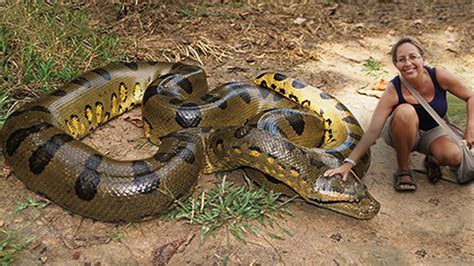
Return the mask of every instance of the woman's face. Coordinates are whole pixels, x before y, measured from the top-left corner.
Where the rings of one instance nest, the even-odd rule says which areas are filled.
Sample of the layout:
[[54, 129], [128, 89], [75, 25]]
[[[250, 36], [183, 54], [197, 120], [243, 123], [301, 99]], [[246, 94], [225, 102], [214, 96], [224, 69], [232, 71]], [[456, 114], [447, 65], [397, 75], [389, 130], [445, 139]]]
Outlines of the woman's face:
[[396, 54], [396, 61], [395, 66], [399, 71], [405, 78], [410, 79], [415, 78], [423, 73], [423, 67], [425, 60], [423, 56], [421, 56], [419, 51], [417, 47], [410, 43], [404, 43], [398, 47]]

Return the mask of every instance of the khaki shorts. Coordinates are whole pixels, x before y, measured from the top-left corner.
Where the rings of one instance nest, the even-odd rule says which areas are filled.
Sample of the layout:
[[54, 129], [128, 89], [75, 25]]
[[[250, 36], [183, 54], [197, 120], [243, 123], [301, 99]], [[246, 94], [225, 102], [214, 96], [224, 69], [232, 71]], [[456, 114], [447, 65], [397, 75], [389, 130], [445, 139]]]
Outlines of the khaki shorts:
[[[441, 125], [434, 128], [426, 131], [422, 130], [418, 130], [414, 146], [412, 151], [417, 151], [428, 155], [430, 154], [429, 147], [432, 142], [436, 139], [442, 136], [448, 134], [442, 129]], [[393, 147], [392, 135], [391, 128], [391, 123], [394, 115], [390, 115], [387, 119], [381, 132], [381, 136], [384, 140], [389, 146]]]

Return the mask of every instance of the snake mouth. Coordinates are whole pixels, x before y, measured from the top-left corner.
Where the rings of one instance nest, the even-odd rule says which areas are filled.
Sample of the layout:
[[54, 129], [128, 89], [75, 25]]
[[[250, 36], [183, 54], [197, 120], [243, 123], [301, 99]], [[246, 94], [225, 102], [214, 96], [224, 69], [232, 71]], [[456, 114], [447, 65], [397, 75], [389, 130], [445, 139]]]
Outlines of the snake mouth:
[[339, 201], [323, 202], [310, 199], [305, 200], [312, 205], [327, 209], [346, 215], [357, 219], [366, 220], [373, 218], [380, 210], [380, 203], [367, 192], [366, 197], [362, 198], [357, 201], [353, 201], [349, 202], [347, 201]]

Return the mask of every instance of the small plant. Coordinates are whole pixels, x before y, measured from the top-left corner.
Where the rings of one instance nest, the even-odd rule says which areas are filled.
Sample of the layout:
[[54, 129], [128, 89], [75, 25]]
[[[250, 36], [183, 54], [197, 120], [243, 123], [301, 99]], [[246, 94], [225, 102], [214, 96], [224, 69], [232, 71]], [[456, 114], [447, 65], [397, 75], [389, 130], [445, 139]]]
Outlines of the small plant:
[[113, 231], [110, 236], [110, 239], [116, 241], [120, 242], [124, 236], [124, 233], [120, 231]]
[[[209, 233], [213, 233], [218, 228], [225, 226], [234, 237], [244, 240], [247, 233], [259, 234], [262, 230], [262, 226], [269, 225], [272, 229], [276, 225], [280, 227], [276, 221], [277, 217], [290, 213], [282, 207], [289, 203], [293, 198], [283, 202], [280, 201], [281, 193], [271, 191], [267, 193], [263, 188], [257, 189], [249, 182], [250, 186], [238, 186], [232, 183], [226, 182], [224, 177], [222, 183], [208, 191], [204, 191], [198, 196], [193, 196], [189, 198], [184, 202], [177, 202], [178, 207], [168, 213], [166, 219], [185, 220], [191, 224], [197, 224], [201, 226], [200, 237], [202, 242]], [[270, 236], [283, 239], [283, 237], [272, 232]], [[292, 235], [288, 230], [281, 231], [290, 236]], [[260, 225], [250, 222], [256, 220]]]
[[35, 199], [31, 197], [29, 198], [28, 198], [26, 202], [19, 202], [15, 210], [17, 213], [21, 211], [30, 207], [37, 207], [38, 209], [42, 209], [49, 205], [50, 203], [50, 202], [46, 200], [44, 201], [38, 201]]
[[178, 13], [184, 17], [189, 19], [192, 18], [196, 16], [194, 12], [191, 10], [187, 8], [180, 8], [179, 10], [178, 8]]
[[10, 265], [14, 260], [18, 252], [24, 249], [30, 242], [34, 240], [34, 238], [30, 238], [24, 241], [20, 241], [17, 232], [12, 232], [2, 229], [0, 232], [0, 265], [4, 266], [5, 265]]
[[115, 241], [119, 242], [127, 236], [127, 230], [131, 227], [135, 227], [135, 224], [130, 223], [126, 224], [126, 225], [118, 227], [114, 230], [109, 232], [109, 241]]
[[384, 74], [388, 74], [388, 72], [387, 71], [382, 69], [381, 66], [380, 62], [371, 57], [365, 61], [364, 64], [363, 64], [366, 70], [366, 72], [374, 76], [378, 77]]
[[4, 126], [3, 125], [8, 117], [13, 111], [13, 109], [8, 107], [8, 104], [12, 102], [12, 101], [8, 93], [9, 92], [3, 91], [5, 92], [0, 92], [0, 128]]

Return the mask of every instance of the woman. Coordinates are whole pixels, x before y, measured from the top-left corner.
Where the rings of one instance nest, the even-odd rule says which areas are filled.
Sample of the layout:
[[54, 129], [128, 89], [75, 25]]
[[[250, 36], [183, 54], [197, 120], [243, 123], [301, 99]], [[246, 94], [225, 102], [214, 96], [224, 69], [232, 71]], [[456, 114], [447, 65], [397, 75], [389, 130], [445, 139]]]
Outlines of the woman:
[[[416, 191], [416, 184], [413, 179], [412, 173], [409, 169], [408, 161], [410, 153], [415, 150], [426, 154], [425, 165], [428, 171], [428, 178], [435, 183], [441, 176], [439, 165], [459, 166], [461, 159], [461, 152], [459, 148], [447, 135], [444, 131], [424, 109], [410, 93], [401, 82], [398, 75], [387, 86], [373, 114], [370, 126], [356, 147], [340, 167], [326, 171], [324, 176], [333, 176], [340, 173], [345, 181], [350, 170], [358, 159], [365, 153], [381, 134], [386, 143], [395, 149], [397, 158], [398, 170], [394, 175], [395, 181], [395, 188], [400, 191]], [[404, 37], [397, 42], [391, 50], [392, 62], [407, 82], [413, 86], [442, 118], [446, 115], [447, 109], [446, 90], [465, 101], [467, 106], [467, 125], [464, 136], [470, 146], [474, 145], [474, 92], [468, 88], [452, 74], [445, 70], [432, 68], [425, 66], [425, 51], [417, 40], [411, 37]]]

